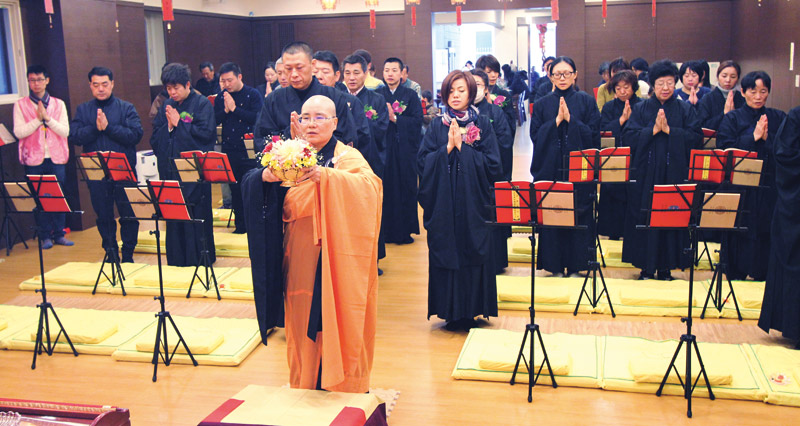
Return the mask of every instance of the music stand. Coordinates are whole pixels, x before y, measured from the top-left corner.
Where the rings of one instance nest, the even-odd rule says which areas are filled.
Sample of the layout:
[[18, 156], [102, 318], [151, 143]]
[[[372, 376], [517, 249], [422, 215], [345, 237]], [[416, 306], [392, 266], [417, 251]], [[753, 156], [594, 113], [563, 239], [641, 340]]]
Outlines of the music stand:
[[[30, 211], [35, 214], [44, 212], [51, 213], [72, 213], [55, 175], [28, 175], [28, 189], [23, 183], [19, 182], [14, 185], [19, 192], [13, 190], [9, 192], [12, 200], [19, 200], [20, 203], [15, 202], [15, 207], [19, 213], [33, 207]], [[38, 232], [39, 228], [38, 223], [35, 227], [38, 246], [40, 268], [41, 288], [34, 290], [42, 295], [42, 302], [36, 306], [39, 310], [39, 317], [36, 340], [31, 368], [35, 369], [38, 355], [45, 353], [51, 357], [62, 334], [67, 341], [74, 355], [79, 356], [63, 325], [50, 302], [47, 302], [45, 276], [43, 262], [43, 253], [41, 237]], [[51, 339], [49, 313], [55, 318], [59, 331], [55, 339]], [[80, 210], [73, 213], [82, 213]], [[33, 204], [29, 203], [32, 198]], [[7, 191], [10, 186], [6, 186]]]
[[[535, 310], [536, 234], [537, 228], [576, 228], [576, 221], [574, 204], [570, 207], [558, 207], [565, 196], [574, 203], [574, 192], [572, 183], [541, 181], [533, 184], [526, 182], [499, 182], [495, 184], [497, 221], [490, 224], [501, 226], [518, 225], [527, 223], [531, 228], [531, 275], [530, 320], [526, 327], [510, 382], [514, 386], [521, 361], [528, 371], [528, 402], [532, 402], [532, 391], [546, 363], [553, 388], [558, 386], [551, 367], [539, 326], [535, 321]], [[534, 348], [535, 340], [539, 341], [543, 355], [542, 363], [534, 374]], [[530, 335], [529, 352], [526, 359], [525, 345]], [[511, 221], [506, 209], [511, 209]], [[503, 192], [512, 192], [507, 198]], [[509, 203], [500, 203], [507, 199]]]
[[[697, 234], [699, 225], [696, 221], [692, 221], [693, 214], [702, 203], [695, 203], [696, 184], [680, 185], [656, 185], [651, 192], [652, 202], [649, 209], [642, 209], [648, 212], [648, 225], [637, 225], [637, 229], [684, 230], [688, 229], [690, 238], [690, 245], [685, 251], [691, 254], [692, 259], [696, 259], [698, 240]], [[693, 286], [695, 266], [691, 261], [689, 275], [689, 286], [687, 308], [687, 316], [680, 319], [686, 324], [686, 333], [682, 335], [670, 363], [655, 395], [660, 396], [670, 374], [674, 371], [684, 392], [684, 397], [687, 401], [687, 416], [692, 418], [691, 402], [692, 394], [700, 379], [700, 374], [692, 382], [692, 352], [693, 348], [700, 366], [700, 371], [705, 382], [711, 400], [715, 399], [699, 349], [696, 338], [692, 332]], [[686, 343], [685, 358], [686, 356], [685, 373], [683, 380], [675, 363], [680, 351]]]
[[[195, 151], [181, 153], [182, 158], [175, 159], [174, 162], [181, 180], [183, 183], [193, 182], [199, 185], [215, 183], [236, 183], [230, 163], [226, 153], [221, 153], [214, 151], [205, 152]], [[200, 237], [202, 247], [200, 263], [196, 267], [186, 298], [190, 297], [192, 287], [196, 279], [208, 291], [212, 280], [215, 288], [218, 300], [221, 300], [217, 279], [212, 265], [210, 261], [210, 254], [205, 237], [205, 233], [201, 228]], [[205, 281], [198, 272], [202, 265], [205, 271]]]
[[[23, 243], [24, 247], [28, 249], [27, 243], [23, 237], [21, 232], [18, 226], [9, 213], [13, 213], [11, 207], [12, 203], [3, 191], [3, 217], [2, 224], [0, 227], [0, 239], [5, 237], [5, 241], [6, 255], [9, 256], [11, 251], [18, 240]], [[3, 166], [2, 148], [5, 144], [4, 139], [0, 141], [0, 183], [5, 183], [5, 172]], [[1, 123], [0, 126], [3, 126], [0, 132], [4, 131], [8, 133], [7, 129]], [[12, 237], [12, 228], [15, 233]]]
[[[134, 214], [133, 219], [155, 221], [155, 230], [149, 232], [155, 236], [156, 242], [157, 260], [159, 280], [159, 296], [154, 297], [160, 304], [160, 311], [155, 314], [158, 319], [152, 362], [154, 366], [152, 382], [156, 382], [159, 357], [164, 363], [168, 367], [181, 344], [195, 367], [198, 364], [180, 332], [171, 315], [165, 308], [164, 287], [160, 244], [159, 220], [172, 221], [199, 222], [189, 216], [188, 206], [184, 201], [180, 186], [177, 181], [148, 181], [147, 186], [127, 187], [125, 191]], [[178, 341], [171, 353], [168, 343], [167, 319], [178, 336]]]
[[[629, 184], [631, 155], [629, 147], [609, 147], [600, 150], [594, 149], [570, 152], [568, 168], [570, 181], [578, 183], [592, 183], [592, 214], [595, 225], [593, 235], [596, 244], [589, 248], [590, 254], [594, 254], [595, 248], [599, 248], [603, 267], [606, 267], [597, 228], [598, 214], [598, 198], [597, 190], [598, 184], [610, 185], [615, 184]], [[599, 262], [597, 262], [595, 254], [594, 259], [589, 261], [589, 267], [574, 310], [572, 315], [577, 315], [584, 294], [591, 305], [595, 309], [605, 293], [612, 317], [616, 316]], [[591, 276], [592, 282], [592, 295], [585, 289]], [[599, 273], [602, 289], [598, 294], [597, 287], [597, 277]]]
[[[90, 182], [104, 182], [112, 185], [112, 204], [115, 197], [116, 183], [136, 182], [136, 178], [124, 153], [116, 152], [101, 152], [82, 153], [78, 160], [78, 168], [82, 175], [82, 180], [86, 181], [88, 186]], [[117, 246], [110, 243], [104, 248], [105, 254], [92, 291], [93, 296], [95, 294], [101, 278], [105, 277], [114, 287], [119, 283], [123, 296], [127, 296], [124, 286], [125, 275], [121, 267]], [[104, 269], [106, 264], [111, 264], [111, 277]]]

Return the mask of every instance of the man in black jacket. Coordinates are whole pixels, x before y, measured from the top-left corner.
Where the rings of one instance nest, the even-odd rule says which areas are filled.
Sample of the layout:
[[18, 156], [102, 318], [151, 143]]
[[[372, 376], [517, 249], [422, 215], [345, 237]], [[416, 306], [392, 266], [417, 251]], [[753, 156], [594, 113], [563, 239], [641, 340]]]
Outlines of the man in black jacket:
[[[264, 97], [254, 88], [244, 85], [240, 68], [236, 63], [229, 62], [222, 65], [219, 70], [220, 79], [223, 89], [221, 93], [216, 99], [214, 106], [215, 117], [217, 125], [222, 125], [222, 151], [228, 155], [235, 179], [239, 182], [246, 172], [257, 166], [256, 161], [248, 158], [243, 141], [244, 135], [252, 132], [259, 112], [262, 107]], [[230, 185], [232, 202], [235, 220], [235, 228], [234, 233], [246, 233], [243, 211], [242, 197], [239, 183]]]
[[[113, 94], [114, 83], [112, 70], [104, 67], [94, 67], [88, 74], [92, 94], [94, 99], [79, 105], [70, 126], [69, 142], [83, 147], [83, 152], [106, 151], [121, 152], [125, 154], [131, 167], [136, 166], [136, 153], [135, 148], [143, 135], [140, 119], [133, 105], [117, 98]], [[116, 224], [114, 210], [115, 202], [121, 217], [132, 217], [133, 213], [121, 188], [115, 189], [113, 182], [101, 181], [89, 181], [88, 185], [92, 204], [97, 216], [97, 225], [104, 249], [116, 249]], [[122, 262], [133, 262], [133, 252], [137, 242], [139, 222], [134, 220], [122, 220], [120, 226], [122, 243]]]

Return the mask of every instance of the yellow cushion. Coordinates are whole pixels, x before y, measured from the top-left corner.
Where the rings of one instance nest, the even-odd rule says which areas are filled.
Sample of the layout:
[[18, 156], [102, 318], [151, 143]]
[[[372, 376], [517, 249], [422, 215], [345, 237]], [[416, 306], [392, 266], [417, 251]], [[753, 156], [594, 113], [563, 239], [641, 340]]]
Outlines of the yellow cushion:
[[[114, 334], [118, 331], [118, 324], [113, 322], [97, 321], [86, 321], [91, 317], [79, 313], [76, 315], [61, 315], [60, 318], [64, 328], [73, 344], [99, 344]], [[50, 335], [51, 340], [55, 340], [61, 330], [58, 326], [58, 324], [51, 316], [50, 321]], [[37, 336], [37, 330], [35, 326], [29, 333], [31, 341], [35, 341]], [[66, 340], [62, 333], [59, 342], [66, 343]], [[45, 335], [42, 339], [46, 339]]]
[[[674, 353], [674, 350], [670, 352], [659, 351], [655, 352], [644, 353], [630, 359], [629, 364], [630, 371], [636, 383], [661, 383]], [[730, 385], [733, 380], [732, 374], [727, 372], [715, 372], [714, 368], [718, 366], [712, 366], [706, 363], [707, 372], [708, 378], [712, 386]], [[699, 374], [701, 377], [699, 383], [705, 383], [705, 380], [700, 373], [700, 365], [694, 353], [692, 359], [692, 383], [694, 383]], [[685, 377], [685, 353], [683, 351], [687, 345], [683, 345], [681, 355], [675, 360], [681, 375], [681, 379]], [[676, 384], [680, 384], [679, 377], [672, 369], [666, 383]], [[674, 342], [669, 344], [675, 346]]]
[[518, 254], [525, 254], [529, 255], [532, 253], [531, 244], [530, 240], [528, 238], [520, 237], [512, 237], [509, 239], [511, 243], [512, 252]]
[[[223, 333], [214, 330], [188, 327], [181, 327], [179, 323], [178, 327], [182, 337], [192, 354], [202, 355], [206, 355], [211, 353], [221, 345], [224, 341]], [[154, 349], [156, 328], [152, 328], [137, 339], [136, 344], [136, 350], [140, 352], [148, 352], [152, 353]], [[177, 344], [177, 353], [186, 354], [185, 348], [182, 344], [178, 345], [178, 338], [171, 324], [167, 321], [167, 341], [171, 354]]]
[[[513, 372], [515, 368], [520, 346], [520, 342], [509, 341], [498, 344], [485, 347], [479, 358], [479, 367], [483, 369], [495, 371]], [[562, 350], [557, 345], [550, 345], [547, 349], [550, 365], [554, 375], [568, 375], [571, 370], [572, 359], [570, 355]], [[534, 348], [534, 365], [539, 366], [543, 359], [543, 353], [538, 341]], [[529, 351], [529, 341], [528, 339], [525, 350], [525, 356], [528, 357]], [[541, 374], [547, 374], [547, 363], [545, 363]], [[524, 371], [525, 367], [521, 361], [520, 366]], [[538, 372], [538, 366], [534, 369]]]
[[[194, 275], [196, 267], [192, 266], [183, 267], [162, 265], [162, 276], [165, 289], [188, 289]], [[136, 287], [148, 287], [159, 288], [159, 270], [157, 265], [150, 265], [136, 272], [134, 276]], [[224, 276], [231, 272], [235, 268], [227, 267], [215, 267], [214, 271], [218, 281]], [[197, 270], [200, 277], [205, 281], [205, 272], [203, 267]], [[202, 287], [202, 284], [196, 280], [193, 287]], [[213, 288], [213, 280], [211, 284]]]
[[228, 290], [253, 291], [252, 274], [252, 270], [249, 266], [238, 270], [225, 278], [225, 285]]
[[7, 328], [8, 326], [8, 322], [4, 319], [0, 319], [0, 330], [3, 330]]
[[[642, 286], [633, 288], [629, 287], [620, 290], [620, 300], [623, 305], [638, 306], [682, 307], [686, 307], [688, 300], [688, 286], [686, 289], [664, 288], [660, 289], [656, 288], [651, 288], [643, 284]], [[696, 306], [696, 300], [692, 296], [692, 306]]]
[[[496, 277], [498, 298], [501, 301], [509, 301], [530, 303], [530, 277], [520, 276], [511, 276], [499, 275]], [[535, 297], [535, 303], [566, 304], [570, 302], [570, 294], [569, 287], [564, 283], [537, 277]]]
[[754, 345], [744, 345], [749, 347], [748, 354], [757, 373], [762, 382], [767, 389], [767, 395], [765, 402], [778, 405], [800, 406], [800, 351], [778, 346]]
[[216, 250], [227, 250], [246, 251], [248, 250], [247, 235], [245, 234], [221, 233], [214, 233], [214, 241]]

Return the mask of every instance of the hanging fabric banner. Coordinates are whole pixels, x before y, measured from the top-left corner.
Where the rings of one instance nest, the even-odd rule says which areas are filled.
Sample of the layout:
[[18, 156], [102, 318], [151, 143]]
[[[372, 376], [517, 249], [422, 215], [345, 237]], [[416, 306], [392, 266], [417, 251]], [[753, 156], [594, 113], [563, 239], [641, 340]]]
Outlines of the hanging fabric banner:
[[162, 0], [162, 11], [163, 21], [174, 21], [173, 8], [173, 4], [172, 0]]
[[607, 0], [602, 0], [602, 15], [605, 25], [605, 23], [607, 16]]
[[374, 9], [370, 9], [370, 29], [372, 29], [372, 30], [376, 29], [376, 18], [375, 11]]
[[559, 19], [559, 5], [558, 0], [551, 0], [551, 12], [552, 20], [554, 21], [558, 21]]
[[656, 0], [652, 0], [652, 18], [656, 19]]
[[456, 6], [456, 14], [457, 26], [461, 26], [462, 24], [462, 10], [460, 5], [458, 6]]
[[45, 12], [47, 14], [54, 14], [53, 0], [44, 0]]
[[411, 18], [412, 26], [416, 26], [417, 24], [416, 6], [412, 6], [411, 9]]

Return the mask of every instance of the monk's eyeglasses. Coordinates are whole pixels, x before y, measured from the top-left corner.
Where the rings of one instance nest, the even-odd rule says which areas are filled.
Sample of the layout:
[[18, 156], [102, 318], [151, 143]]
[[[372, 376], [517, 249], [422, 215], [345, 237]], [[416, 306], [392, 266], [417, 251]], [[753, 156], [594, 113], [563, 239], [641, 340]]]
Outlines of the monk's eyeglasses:
[[301, 116], [298, 120], [300, 124], [322, 123], [336, 118], [336, 116], [329, 117], [321, 116], [315, 116], [313, 117], [309, 116]]

